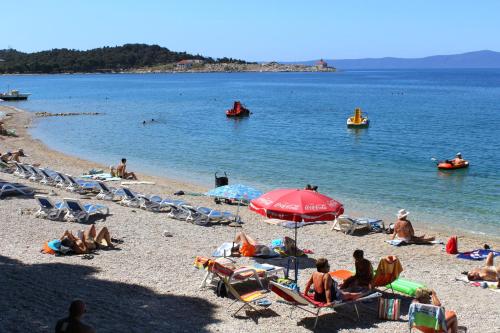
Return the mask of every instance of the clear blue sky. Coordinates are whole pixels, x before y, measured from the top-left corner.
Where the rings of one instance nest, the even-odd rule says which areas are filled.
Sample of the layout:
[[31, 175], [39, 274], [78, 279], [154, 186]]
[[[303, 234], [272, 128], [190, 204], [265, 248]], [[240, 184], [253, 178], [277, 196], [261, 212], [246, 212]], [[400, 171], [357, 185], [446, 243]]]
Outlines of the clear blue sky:
[[0, 29], [0, 49], [10, 47], [23, 51], [35, 51], [56, 48], [66, 48], [87, 49], [106, 45], [111, 46], [137, 42], [162, 45], [176, 51], [185, 51], [215, 57], [225, 56], [260, 61], [276, 60], [287, 61], [326, 58], [351, 58], [393, 56], [400, 57], [417, 57], [439, 54], [448, 54], [487, 49], [500, 51], [500, 0], [483, 0], [479, 1], [461, 0], [350, 0], [338, 1], [252, 0], [248, 1], [230, 0], [193, 0], [189, 1], [131, 0], [6, 0], [1, 2]]

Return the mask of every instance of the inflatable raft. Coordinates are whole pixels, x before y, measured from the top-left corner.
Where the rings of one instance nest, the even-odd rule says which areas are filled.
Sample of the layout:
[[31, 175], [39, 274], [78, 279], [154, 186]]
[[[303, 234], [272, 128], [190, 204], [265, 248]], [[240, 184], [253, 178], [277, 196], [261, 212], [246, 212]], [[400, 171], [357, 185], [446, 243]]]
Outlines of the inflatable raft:
[[437, 166], [439, 170], [451, 170], [467, 168], [469, 166], [469, 162], [467, 161], [464, 162], [464, 163], [457, 165], [447, 161], [443, 161], [445, 162], [439, 162]]

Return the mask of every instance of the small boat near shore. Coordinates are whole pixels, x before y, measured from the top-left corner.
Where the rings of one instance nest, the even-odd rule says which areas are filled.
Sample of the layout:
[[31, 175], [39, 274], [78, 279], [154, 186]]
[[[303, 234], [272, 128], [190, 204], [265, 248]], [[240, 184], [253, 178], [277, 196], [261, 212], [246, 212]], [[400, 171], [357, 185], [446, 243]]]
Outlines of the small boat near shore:
[[455, 164], [450, 161], [442, 161], [437, 164], [438, 169], [443, 170], [451, 170], [468, 168], [469, 164], [469, 162], [468, 161], [464, 161], [464, 163], [459, 164]]
[[27, 100], [28, 98], [31, 94], [27, 93], [21, 93], [17, 90], [10, 90], [5, 93], [0, 93], [0, 100], [6, 101], [10, 101]]
[[367, 116], [362, 114], [361, 108], [356, 108], [354, 114], [354, 116], [348, 118], [347, 121], [347, 127], [350, 128], [365, 128], [369, 127], [369, 120]]
[[227, 110], [226, 112], [226, 116], [229, 117], [246, 117], [250, 116], [250, 110], [245, 107], [240, 101], [235, 101], [232, 109]]

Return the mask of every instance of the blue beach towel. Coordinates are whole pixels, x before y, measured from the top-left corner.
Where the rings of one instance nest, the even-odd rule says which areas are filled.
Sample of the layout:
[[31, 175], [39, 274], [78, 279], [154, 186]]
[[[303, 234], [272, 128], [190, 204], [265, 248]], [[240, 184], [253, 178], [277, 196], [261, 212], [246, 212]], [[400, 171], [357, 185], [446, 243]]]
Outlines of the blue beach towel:
[[477, 250], [466, 252], [461, 253], [457, 255], [457, 258], [469, 260], [478, 260], [478, 261], [486, 259], [489, 253], [494, 253], [494, 257], [500, 256], [500, 252], [491, 250], [477, 249]]

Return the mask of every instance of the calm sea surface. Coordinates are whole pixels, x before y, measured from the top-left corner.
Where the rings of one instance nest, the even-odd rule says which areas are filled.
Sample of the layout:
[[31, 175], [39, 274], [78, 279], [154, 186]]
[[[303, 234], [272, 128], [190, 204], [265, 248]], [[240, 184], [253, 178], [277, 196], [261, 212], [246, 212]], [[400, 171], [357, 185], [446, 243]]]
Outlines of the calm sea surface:
[[[348, 71], [336, 73], [275, 73], [94, 75], [0, 76], [0, 91], [10, 87], [33, 93], [28, 102], [8, 103], [30, 111], [69, 112], [103, 112], [101, 116], [58, 117], [42, 119], [32, 134], [57, 150], [108, 164], [116, 164], [121, 157], [128, 157], [130, 169], [212, 185], [214, 171], [228, 171], [231, 183], [241, 182], [266, 190], [278, 187], [303, 187], [308, 183], [319, 186], [319, 190], [344, 203], [347, 212], [393, 219], [397, 209], [406, 208], [414, 221], [478, 232], [500, 234], [500, 70], [450, 70], [400, 71]], [[472, 163], [469, 169], [452, 172], [439, 172], [430, 157], [449, 158], [459, 151]], [[371, 118], [370, 129], [350, 131], [345, 124], [355, 107], [361, 107]], [[226, 119], [224, 112], [234, 100], [242, 100], [254, 113], [250, 118], [240, 120]], [[142, 122], [153, 118], [157, 121], [143, 126]]]

